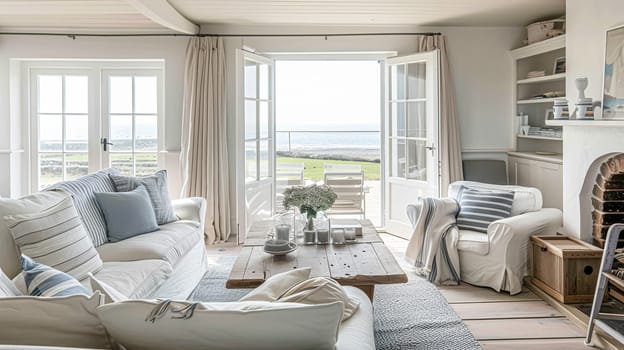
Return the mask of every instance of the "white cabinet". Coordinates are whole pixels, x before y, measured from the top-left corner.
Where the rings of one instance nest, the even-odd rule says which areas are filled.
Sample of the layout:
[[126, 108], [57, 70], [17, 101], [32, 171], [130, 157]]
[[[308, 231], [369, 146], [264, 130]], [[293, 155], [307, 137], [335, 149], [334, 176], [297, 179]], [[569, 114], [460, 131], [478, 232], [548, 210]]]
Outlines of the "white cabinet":
[[562, 165], [554, 161], [549, 161], [513, 156], [510, 155], [508, 159], [508, 170], [511, 184], [523, 186], [535, 187], [541, 190], [543, 197], [543, 207], [550, 208], [562, 208], [562, 178], [563, 172]]

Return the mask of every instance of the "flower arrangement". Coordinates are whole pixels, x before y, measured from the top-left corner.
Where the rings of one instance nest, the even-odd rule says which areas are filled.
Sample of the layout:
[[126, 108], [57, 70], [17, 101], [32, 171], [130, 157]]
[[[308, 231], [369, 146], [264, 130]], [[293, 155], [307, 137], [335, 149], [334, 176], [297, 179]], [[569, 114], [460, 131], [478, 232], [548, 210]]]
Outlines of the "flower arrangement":
[[284, 191], [284, 197], [283, 204], [286, 209], [290, 209], [294, 207], [298, 208], [301, 213], [306, 213], [308, 220], [306, 227], [307, 230], [314, 230], [314, 225], [313, 220], [316, 216], [317, 212], [327, 210], [333, 205], [337, 198], [337, 196], [333, 189], [326, 185], [311, 185], [309, 186], [294, 186], [289, 188]]

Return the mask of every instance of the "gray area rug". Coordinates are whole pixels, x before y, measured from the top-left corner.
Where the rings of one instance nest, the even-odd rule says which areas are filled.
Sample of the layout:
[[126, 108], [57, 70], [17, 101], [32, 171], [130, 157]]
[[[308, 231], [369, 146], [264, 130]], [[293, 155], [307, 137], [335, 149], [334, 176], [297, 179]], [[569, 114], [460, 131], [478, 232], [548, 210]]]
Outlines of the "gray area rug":
[[[375, 321], [374, 325], [376, 345], [377, 349], [393, 350], [406, 349], [457, 350], [481, 349], [479, 344], [459, 317], [450, 306], [434, 285], [423, 279], [418, 279], [402, 285], [378, 285], [375, 289], [374, 305]], [[191, 295], [189, 299], [194, 301], [219, 302], [236, 301], [248, 293], [250, 289], [226, 289], [225, 284], [236, 257], [223, 257], [218, 259], [217, 264], [212, 266]]]

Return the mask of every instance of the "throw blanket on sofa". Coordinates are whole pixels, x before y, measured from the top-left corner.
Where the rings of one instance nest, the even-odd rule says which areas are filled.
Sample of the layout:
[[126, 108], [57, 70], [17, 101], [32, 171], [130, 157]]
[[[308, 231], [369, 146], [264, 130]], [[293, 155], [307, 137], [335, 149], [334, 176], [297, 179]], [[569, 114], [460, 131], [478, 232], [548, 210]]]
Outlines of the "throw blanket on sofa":
[[459, 205], [454, 199], [446, 198], [441, 199], [433, 198], [420, 199], [419, 205], [408, 207], [408, 212], [414, 228], [405, 256], [408, 261], [416, 267], [416, 272], [435, 284], [458, 284], [460, 280], [460, 273], [459, 256], [457, 250], [459, 234], [456, 224], [456, 216], [459, 210]]

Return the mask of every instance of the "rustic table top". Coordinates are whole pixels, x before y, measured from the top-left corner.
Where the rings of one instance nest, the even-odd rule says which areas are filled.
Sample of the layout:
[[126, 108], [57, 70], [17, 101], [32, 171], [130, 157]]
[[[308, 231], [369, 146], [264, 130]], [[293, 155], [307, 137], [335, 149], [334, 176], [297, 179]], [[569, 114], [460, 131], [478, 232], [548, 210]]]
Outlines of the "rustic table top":
[[[362, 237], [358, 237], [356, 242], [343, 245], [300, 245], [294, 252], [284, 256], [274, 256], [263, 251], [263, 245], [272, 224], [271, 220], [256, 223], [251, 228], [241, 252], [233, 266], [226, 284], [226, 288], [253, 288], [258, 286], [266, 279], [275, 274], [302, 267], [312, 267], [311, 277], [321, 276], [333, 278], [343, 285], [361, 286], [366, 285], [403, 283], [407, 282], [407, 276], [379, 236], [373, 224], [368, 220], [358, 220], [362, 226]], [[349, 223], [338, 219], [331, 222]]]

